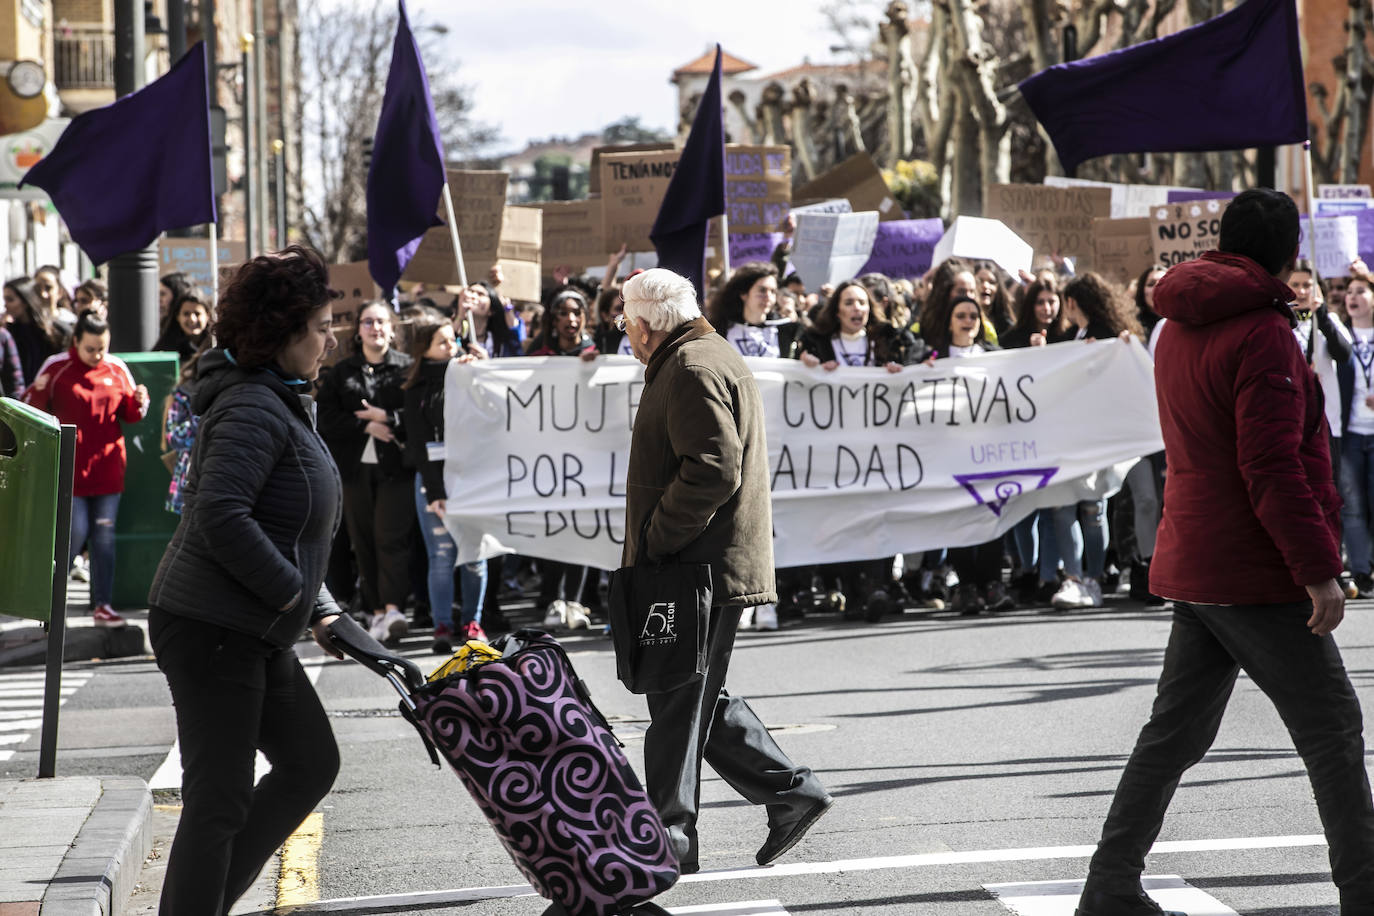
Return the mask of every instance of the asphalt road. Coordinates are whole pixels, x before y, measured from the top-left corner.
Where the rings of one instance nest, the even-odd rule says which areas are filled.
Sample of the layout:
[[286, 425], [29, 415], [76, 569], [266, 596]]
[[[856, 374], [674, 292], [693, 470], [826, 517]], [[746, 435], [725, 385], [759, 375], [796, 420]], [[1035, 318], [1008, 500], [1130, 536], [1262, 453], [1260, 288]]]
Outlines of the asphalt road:
[[[1169, 626], [1169, 614], [1114, 599], [1105, 610], [1066, 613], [1030, 610], [971, 619], [921, 612], [867, 626], [819, 616], [777, 632], [739, 634], [729, 685], [748, 698], [792, 757], [815, 768], [837, 801], [808, 837], [772, 869], [753, 869], [753, 854], [767, 833], [763, 813], [745, 803], [708, 770], [702, 793], [702, 874], [685, 880], [660, 899], [672, 909], [734, 904], [711, 912], [765, 914], [919, 914], [989, 916], [1011, 912], [986, 886], [1080, 879], [1123, 762], [1148, 711]], [[415, 733], [398, 715], [390, 685], [355, 664], [330, 661], [320, 664], [318, 684], [342, 749], [343, 771], [321, 808], [317, 839], [293, 843], [289, 881], [267, 874], [247, 912], [293, 902], [299, 912], [478, 914], [540, 914], [544, 903], [518, 887], [524, 882], [452, 771], [431, 766]], [[1169, 851], [1152, 854], [1146, 874], [1180, 876], [1191, 888], [1190, 915], [1333, 916], [1339, 911], [1306, 775], [1273, 708], [1248, 680], [1241, 679], [1213, 751], [1184, 778], [1160, 839]], [[176, 735], [166, 688], [150, 658], [70, 666], [91, 675], [63, 706], [59, 774], [118, 773], [154, 780]], [[640, 773], [644, 703], [618, 686], [609, 642], [594, 635], [569, 637], [565, 643], [601, 710], [611, 718]], [[1374, 703], [1374, 604], [1353, 603], [1337, 637], [1364, 704]], [[6, 776], [33, 775], [39, 748], [36, 733], [0, 766]], [[159, 791], [161, 842], [175, 825], [176, 791]], [[1072, 904], [1020, 903], [1022, 915], [1071, 913]], [[405, 647], [427, 670], [437, 661], [418, 636]], [[155, 899], [157, 867], [152, 868], [140, 905]]]

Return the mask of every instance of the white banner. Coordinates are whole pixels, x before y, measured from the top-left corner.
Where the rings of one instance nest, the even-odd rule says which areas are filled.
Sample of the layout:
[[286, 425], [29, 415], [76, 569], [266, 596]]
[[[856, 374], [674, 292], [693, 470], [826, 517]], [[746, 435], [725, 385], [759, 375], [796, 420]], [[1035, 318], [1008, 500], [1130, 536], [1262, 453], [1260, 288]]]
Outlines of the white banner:
[[[1068, 343], [942, 361], [892, 374], [881, 368], [810, 369], [793, 360], [749, 358], [765, 408], [777, 562], [779, 567], [852, 560], [987, 542], [1032, 511], [1111, 494], [1136, 458], [1162, 449], [1151, 362], [1140, 344], [1110, 341]], [[625, 481], [631, 429], [643, 385], [642, 365], [628, 357], [611, 356], [588, 362], [562, 357], [500, 359], [450, 366], [445, 394], [447, 523], [459, 544], [459, 563], [508, 551], [614, 570], [621, 559]]]

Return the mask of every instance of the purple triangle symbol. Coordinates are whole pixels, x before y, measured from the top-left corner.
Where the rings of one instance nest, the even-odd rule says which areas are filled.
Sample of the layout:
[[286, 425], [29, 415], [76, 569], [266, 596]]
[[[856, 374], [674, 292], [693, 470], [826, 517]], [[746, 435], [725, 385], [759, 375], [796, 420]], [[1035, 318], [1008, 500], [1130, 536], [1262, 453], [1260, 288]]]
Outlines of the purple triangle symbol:
[[957, 474], [953, 477], [971, 494], [977, 504], [986, 506], [998, 517], [1008, 501], [1023, 492], [1045, 488], [1060, 468], [1052, 467], [963, 474]]

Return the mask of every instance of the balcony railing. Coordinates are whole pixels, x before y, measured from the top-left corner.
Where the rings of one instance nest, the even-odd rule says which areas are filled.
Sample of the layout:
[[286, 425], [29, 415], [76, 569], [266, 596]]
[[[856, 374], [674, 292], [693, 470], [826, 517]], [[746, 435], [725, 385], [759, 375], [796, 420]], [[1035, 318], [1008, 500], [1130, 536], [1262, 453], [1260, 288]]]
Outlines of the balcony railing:
[[55, 83], [58, 90], [73, 89], [112, 89], [114, 85], [114, 30], [102, 25], [60, 24], [55, 29]]

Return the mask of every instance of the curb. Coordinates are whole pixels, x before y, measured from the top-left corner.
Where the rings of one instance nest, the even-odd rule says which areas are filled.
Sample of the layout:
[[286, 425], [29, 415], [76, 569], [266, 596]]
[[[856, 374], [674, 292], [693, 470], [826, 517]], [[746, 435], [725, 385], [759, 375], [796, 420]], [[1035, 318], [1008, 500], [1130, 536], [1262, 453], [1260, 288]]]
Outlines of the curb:
[[102, 795], [79, 831], [43, 896], [41, 911], [45, 916], [118, 916], [138, 879], [143, 862], [151, 849], [151, 828], [152, 796], [147, 784], [137, 777], [101, 777]]

